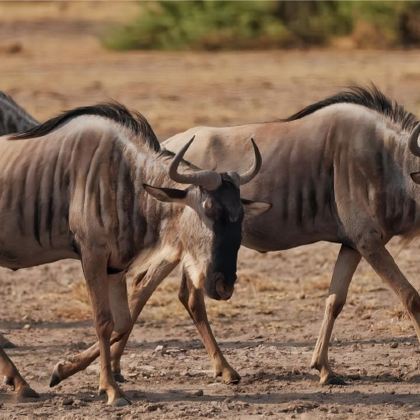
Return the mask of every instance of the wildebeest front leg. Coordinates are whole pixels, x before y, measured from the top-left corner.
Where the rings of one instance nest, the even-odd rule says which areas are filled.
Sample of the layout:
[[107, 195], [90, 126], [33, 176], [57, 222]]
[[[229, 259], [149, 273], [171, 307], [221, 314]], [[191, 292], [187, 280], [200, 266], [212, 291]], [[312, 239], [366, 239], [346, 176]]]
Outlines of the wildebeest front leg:
[[99, 343], [100, 359], [100, 369], [99, 392], [107, 394], [108, 404], [119, 406], [128, 404], [129, 402], [125, 397], [113, 378], [110, 361], [110, 341], [111, 335], [114, 329], [114, 324], [109, 296], [109, 285], [110, 279], [107, 273], [108, 256], [98, 253], [94, 254], [89, 250], [82, 249], [82, 264], [93, 310], [95, 327]]
[[183, 271], [181, 286], [179, 292], [179, 298], [191, 317], [201, 337], [204, 346], [213, 364], [215, 377], [221, 376], [224, 382], [228, 384], [237, 383], [240, 381], [241, 377], [229, 364], [223, 355], [214, 337], [208, 321], [204, 299], [203, 291], [195, 288], [187, 276]]
[[40, 397], [28, 384], [22, 377], [16, 367], [4, 351], [0, 347], [0, 375], [4, 376], [6, 385], [12, 386], [15, 391], [18, 398], [35, 398]]
[[343, 245], [340, 250], [335, 266], [329, 290], [324, 317], [311, 362], [311, 367], [319, 370], [320, 374], [320, 382], [323, 384], [344, 384], [343, 380], [335, 375], [331, 369], [328, 362], [328, 348], [335, 320], [340, 313], [345, 303], [350, 283], [354, 273], [361, 259], [359, 252]]

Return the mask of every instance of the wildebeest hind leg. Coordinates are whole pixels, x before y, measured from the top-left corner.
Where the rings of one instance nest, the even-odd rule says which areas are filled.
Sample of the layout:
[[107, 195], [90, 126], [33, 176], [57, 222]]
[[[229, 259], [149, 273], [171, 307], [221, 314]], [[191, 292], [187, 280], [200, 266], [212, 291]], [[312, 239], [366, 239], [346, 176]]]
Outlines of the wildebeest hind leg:
[[[132, 292], [130, 298], [130, 324], [127, 330], [122, 334], [114, 331], [110, 339], [111, 349], [111, 366], [114, 377], [118, 382], [123, 382], [124, 378], [121, 373], [120, 360], [133, 327], [142, 309], [155, 289], [177, 264], [179, 262], [170, 262], [163, 260], [155, 266], [151, 266], [148, 271], [137, 274], [133, 283]], [[50, 386], [52, 387], [58, 384], [63, 380], [86, 368], [99, 356], [99, 344], [96, 343], [87, 349], [55, 365], [50, 382]], [[111, 307], [113, 299], [115, 297], [115, 305], [118, 305], [117, 295], [110, 292]], [[120, 289], [116, 291], [120, 297], [124, 290]], [[115, 287], [119, 283], [113, 283]]]
[[94, 318], [94, 323], [99, 343], [100, 359], [99, 392], [107, 394], [107, 405], [121, 406], [129, 404], [129, 400], [124, 395], [114, 380], [111, 369], [110, 356], [110, 341], [112, 333], [114, 329], [114, 324], [109, 296], [109, 288], [112, 280], [108, 274], [107, 266], [109, 257], [107, 249], [89, 244], [81, 244], [82, 266], [92, 306]]
[[[110, 305], [114, 324], [114, 329], [110, 341], [111, 344], [120, 340], [131, 327], [131, 319], [127, 301], [128, 301], [125, 274], [109, 275], [109, 288], [108, 292]], [[65, 361], [60, 362], [55, 365], [50, 382], [51, 387], [56, 385], [65, 379], [84, 369], [92, 363], [99, 355], [99, 344], [98, 342], [85, 350], [69, 358]]]
[[324, 317], [311, 362], [311, 367], [319, 370], [320, 374], [320, 384], [344, 384], [343, 380], [335, 375], [331, 369], [328, 362], [328, 348], [335, 320], [340, 313], [345, 303], [350, 283], [354, 273], [361, 259], [359, 252], [343, 245], [340, 250], [335, 266], [329, 290]]
[[0, 347], [0, 374], [4, 376], [6, 385], [12, 386], [15, 391], [18, 398], [38, 398], [39, 396], [28, 384], [22, 377], [16, 367], [4, 351]]
[[420, 297], [417, 291], [408, 281], [400, 270], [392, 257], [383, 244], [367, 241], [363, 241], [357, 246], [362, 255], [382, 279], [386, 283], [390, 286], [395, 293], [400, 299], [409, 315], [412, 321], [419, 340], [420, 342]]
[[223, 355], [215, 339], [208, 322], [203, 294], [202, 290], [197, 289], [192, 285], [185, 272], [183, 272], [181, 286], [179, 292], [179, 298], [193, 320], [200, 335], [204, 346], [213, 364], [215, 376], [221, 376], [224, 383], [231, 384], [240, 382], [240, 376], [229, 364]]

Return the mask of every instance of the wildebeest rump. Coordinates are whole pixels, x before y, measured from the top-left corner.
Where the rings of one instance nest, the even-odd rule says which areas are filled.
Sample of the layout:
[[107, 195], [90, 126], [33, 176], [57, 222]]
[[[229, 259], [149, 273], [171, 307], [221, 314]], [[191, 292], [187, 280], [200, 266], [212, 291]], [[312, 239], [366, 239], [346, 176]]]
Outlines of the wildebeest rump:
[[[10, 96], [5, 93], [0, 91], [0, 135], [23, 132], [37, 125], [38, 123], [33, 117], [14, 101]], [[12, 348], [16, 346], [0, 333], [0, 348]]]

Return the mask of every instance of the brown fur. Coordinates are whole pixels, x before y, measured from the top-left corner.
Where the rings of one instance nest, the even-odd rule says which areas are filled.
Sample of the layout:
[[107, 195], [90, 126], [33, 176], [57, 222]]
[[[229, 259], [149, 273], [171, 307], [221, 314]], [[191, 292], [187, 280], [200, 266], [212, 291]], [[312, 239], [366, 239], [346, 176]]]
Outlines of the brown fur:
[[[242, 171], [246, 163], [237, 157], [247, 154], [249, 137], [257, 139], [264, 163], [261, 170], [254, 180], [241, 189], [245, 198], [257, 198], [272, 203], [271, 209], [262, 215], [244, 218], [243, 245], [259, 251], [277, 251], [323, 240], [342, 244], [333, 274], [323, 322], [312, 360], [312, 366], [320, 370], [321, 383], [341, 383], [328, 365], [328, 345], [335, 320], [344, 306], [352, 276], [361, 258], [365, 258], [398, 295], [409, 312], [420, 337], [420, 314], [417, 307], [418, 295], [398, 269], [384, 246], [392, 236], [398, 235], [407, 238], [417, 234], [420, 223], [420, 192], [409, 176], [419, 168], [418, 159], [409, 152], [408, 139], [416, 121], [413, 115], [408, 113], [398, 104], [389, 100], [376, 89], [358, 89], [331, 97], [310, 106], [286, 120], [229, 127], [197, 127], [176, 135], [165, 142], [164, 146], [172, 152], [179, 151], [194, 133], [197, 139], [186, 154], [187, 159], [200, 167], [225, 171], [233, 168], [237, 171]], [[240, 376], [229, 366], [219, 349], [208, 324], [204, 304], [197, 304], [197, 290], [188, 286], [188, 274], [184, 273], [180, 297], [197, 326], [204, 344], [215, 367], [215, 374], [223, 376], [225, 382], [237, 382]], [[151, 292], [164, 278], [151, 273], [147, 282], [137, 281], [130, 307], [133, 320], [138, 315]], [[112, 347], [113, 370], [120, 376], [120, 360], [128, 336]]]
[[[197, 289], [204, 288], [209, 296], [217, 299], [229, 297], [233, 290], [233, 284], [230, 277], [236, 277], [236, 258], [240, 243], [241, 220], [243, 213], [238, 186], [232, 177], [219, 175], [221, 185], [213, 192], [198, 185], [191, 185], [185, 190], [167, 175], [173, 155], [162, 153], [152, 130], [141, 114], [134, 116], [118, 103], [72, 110], [18, 136], [0, 138], [0, 214], [4, 223], [0, 235], [0, 266], [17, 269], [55, 261], [65, 258], [80, 258], [92, 304], [101, 362], [99, 389], [107, 394], [109, 404], [122, 405], [128, 402], [116, 384], [110, 368], [110, 342], [120, 339], [130, 330], [132, 323], [127, 300], [125, 273], [133, 264], [150, 269], [165, 260], [172, 269], [181, 260]], [[229, 224], [220, 231], [213, 229], [217, 224], [216, 218], [205, 211], [204, 203], [209, 200], [221, 209], [224, 218], [240, 213], [239, 224], [235, 225], [238, 237], [229, 246], [231, 265], [227, 271], [216, 262], [220, 240]], [[35, 395], [5, 353], [0, 349], [0, 371], [20, 395]], [[55, 385], [67, 375], [66, 366], [59, 365], [54, 372], [50, 385]], [[197, 171], [185, 162], [180, 165], [192, 171]], [[227, 190], [222, 198], [220, 190]]]
[[[420, 222], [420, 192], [409, 176], [419, 168], [418, 158], [410, 154], [408, 140], [417, 123], [416, 118], [376, 89], [355, 88], [338, 94], [309, 106], [286, 120], [224, 128], [206, 127], [195, 128], [168, 139], [164, 144], [169, 150], [178, 151], [193, 130], [198, 139], [186, 156], [195, 164], [223, 170], [226, 166], [240, 171], [242, 163], [238, 158], [246, 146], [243, 139], [252, 136], [258, 139], [264, 163], [259, 175], [243, 189], [243, 196], [252, 198], [256, 196], [273, 204], [271, 210], [262, 216], [245, 219], [243, 245], [261, 251], [275, 251], [324, 240], [342, 244], [331, 283], [324, 319], [311, 365], [320, 370], [322, 383], [335, 383], [337, 379], [328, 365], [328, 345], [334, 322], [345, 302], [350, 281], [361, 257], [365, 258], [391, 288], [395, 290], [412, 318], [417, 333], [420, 337], [420, 312], [418, 307], [419, 297], [400, 271], [384, 246], [395, 234], [408, 239], [418, 234]], [[209, 352], [212, 357], [213, 346]]]

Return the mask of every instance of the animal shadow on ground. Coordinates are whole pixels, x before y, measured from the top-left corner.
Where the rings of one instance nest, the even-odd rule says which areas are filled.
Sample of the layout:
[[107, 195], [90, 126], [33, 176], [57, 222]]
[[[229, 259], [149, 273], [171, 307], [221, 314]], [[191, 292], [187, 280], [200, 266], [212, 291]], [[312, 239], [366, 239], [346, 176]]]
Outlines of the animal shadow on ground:
[[[230, 350], [246, 348], [253, 348], [262, 345], [275, 347], [279, 349], [296, 348], [304, 348], [309, 347], [313, 348], [315, 345], [315, 340], [297, 342], [293, 341], [268, 341], [259, 339], [257, 340], [230, 340], [217, 340], [221, 348]], [[128, 347], [132, 349], [137, 349], [152, 350], [158, 345], [164, 344], [167, 347], [179, 347], [187, 349], [195, 349], [204, 348], [200, 340], [190, 340], [164, 339], [166, 340], [150, 341], [144, 341], [139, 340], [133, 341], [129, 341]], [[416, 336], [406, 336], [406, 337], [374, 339], [369, 339], [365, 340], [361, 339], [349, 340], [345, 340], [333, 343], [333, 346], [339, 348], [353, 346], [354, 344], [363, 345], [385, 345], [393, 343], [408, 343], [411, 345], [419, 345]]]
[[250, 404], [276, 405], [299, 401], [304, 401], [314, 403], [315, 405], [328, 404], [335, 404], [345, 406], [351, 406], [355, 404], [360, 404], [373, 406], [385, 404], [392, 404], [398, 406], [403, 405], [414, 410], [420, 409], [420, 404], [416, 395], [400, 393], [396, 393], [392, 394], [383, 392], [364, 392], [354, 391], [350, 392], [330, 393], [320, 392], [306, 393], [295, 392], [289, 393], [285, 392], [273, 393], [255, 393], [236, 395], [205, 395], [198, 397], [192, 392], [177, 390], [172, 390], [168, 392], [149, 392], [127, 391], [127, 395], [133, 402], [138, 401], [159, 402], [163, 403], [186, 402], [194, 403], [201, 402], [220, 402], [224, 401], [228, 398], [233, 402], [238, 402]]

